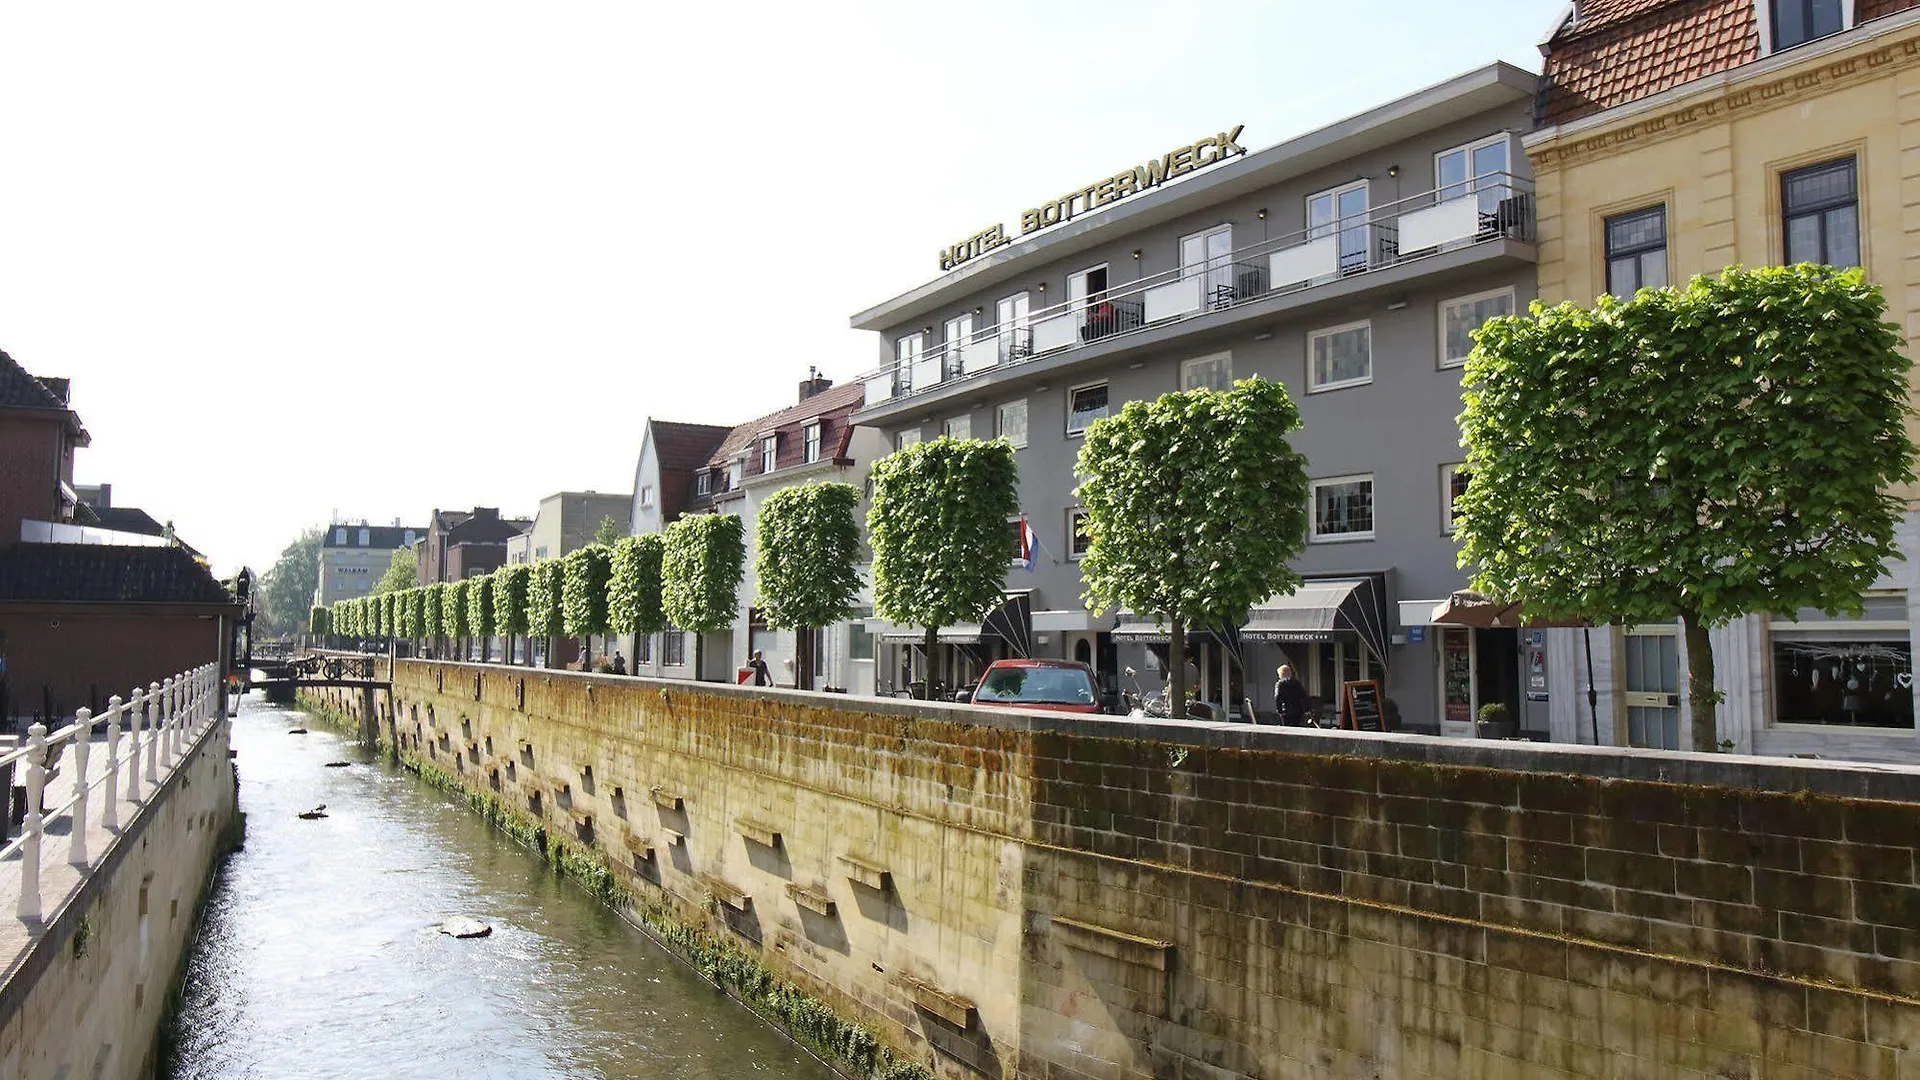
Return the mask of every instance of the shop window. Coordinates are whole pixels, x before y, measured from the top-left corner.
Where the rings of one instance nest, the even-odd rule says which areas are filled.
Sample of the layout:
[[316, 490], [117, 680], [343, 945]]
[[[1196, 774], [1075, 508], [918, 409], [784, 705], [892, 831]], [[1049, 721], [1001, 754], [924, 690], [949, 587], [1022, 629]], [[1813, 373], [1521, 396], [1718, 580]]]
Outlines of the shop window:
[[1443, 721], [1452, 724], [1469, 724], [1473, 722], [1475, 693], [1472, 631], [1463, 627], [1438, 627], [1441, 652], [1440, 678], [1442, 687]]
[[1829, 619], [1817, 611], [1801, 611], [1799, 621], [1775, 621], [1771, 628], [1775, 723], [1788, 724], [1914, 730], [1912, 647], [1904, 594], [1882, 594], [1866, 598], [1864, 616], [1857, 619]]
[[1441, 367], [1463, 366], [1473, 347], [1473, 333], [1492, 318], [1513, 315], [1515, 308], [1515, 297], [1512, 289], [1508, 288], [1442, 302], [1440, 323]]

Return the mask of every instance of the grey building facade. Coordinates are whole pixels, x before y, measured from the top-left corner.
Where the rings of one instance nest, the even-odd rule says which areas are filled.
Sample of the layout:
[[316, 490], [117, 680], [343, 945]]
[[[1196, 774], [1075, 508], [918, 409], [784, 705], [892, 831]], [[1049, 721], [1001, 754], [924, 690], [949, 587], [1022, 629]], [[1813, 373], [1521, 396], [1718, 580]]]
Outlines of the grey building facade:
[[[1245, 625], [1201, 635], [1196, 650], [1203, 696], [1231, 715], [1271, 710], [1275, 668], [1290, 661], [1329, 714], [1349, 680], [1379, 679], [1406, 727], [1469, 734], [1473, 705], [1504, 699], [1525, 717], [1520, 635], [1431, 625], [1434, 609], [1466, 585], [1448, 520], [1452, 494], [1465, 480], [1457, 421], [1468, 332], [1487, 317], [1523, 309], [1534, 297], [1533, 197], [1518, 137], [1530, 128], [1533, 75], [1498, 63], [1260, 151], [1240, 152], [1224, 133], [1093, 187], [1042, 214], [1063, 219], [1012, 242], [990, 239], [942, 256], [961, 265], [937, 280], [852, 317], [855, 328], [876, 331], [881, 355], [857, 422], [883, 430], [893, 444], [945, 435], [1012, 438], [1018, 447], [1021, 511], [1037, 540], [1030, 569], [1010, 567], [1007, 589], [1028, 594], [1034, 653], [1094, 662], [1110, 692], [1133, 666], [1144, 681], [1162, 665], [1153, 615], [1087, 611], [1074, 526], [1075, 461], [1085, 426], [1127, 401], [1254, 376], [1284, 383], [1299, 406], [1304, 427], [1293, 436], [1315, 482], [1312, 535], [1298, 566], [1309, 587], [1256, 608]], [[935, 659], [945, 682], [963, 682], [992, 649], [975, 647]], [[901, 646], [886, 663], [896, 685], [916, 678], [913, 650]], [[1182, 160], [1199, 163], [1176, 183], [1150, 181]]]

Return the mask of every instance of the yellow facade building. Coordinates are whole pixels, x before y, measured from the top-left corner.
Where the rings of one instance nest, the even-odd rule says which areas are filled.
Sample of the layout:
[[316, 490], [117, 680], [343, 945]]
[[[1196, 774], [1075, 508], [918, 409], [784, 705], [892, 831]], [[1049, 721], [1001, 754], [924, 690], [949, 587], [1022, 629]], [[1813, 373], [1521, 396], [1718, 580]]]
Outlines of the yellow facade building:
[[[1534, 132], [1524, 140], [1537, 184], [1539, 297], [1548, 304], [1672, 283], [1734, 264], [1753, 266], [1809, 261], [1862, 266], [1882, 288], [1911, 348], [1920, 337], [1920, 9], [1918, 0], [1589, 0], [1577, 5], [1547, 44]], [[1742, 752], [1920, 761], [1916, 742], [1911, 630], [1920, 588], [1920, 516], [1910, 510], [1901, 543], [1907, 556], [1867, 598], [1865, 619], [1749, 617], [1712, 635], [1722, 688], [1721, 735]], [[1652, 746], [1689, 747], [1684, 648], [1676, 625], [1592, 631], [1598, 722], [1587, 710], [1586, 634], [1549, 630], [1549, 676], [1556, 738]]]

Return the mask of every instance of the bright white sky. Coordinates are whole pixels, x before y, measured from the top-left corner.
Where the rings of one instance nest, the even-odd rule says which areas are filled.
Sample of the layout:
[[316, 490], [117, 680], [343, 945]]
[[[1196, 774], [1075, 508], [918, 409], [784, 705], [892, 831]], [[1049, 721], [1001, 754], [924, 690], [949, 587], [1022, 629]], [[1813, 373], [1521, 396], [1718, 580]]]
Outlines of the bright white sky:
[[432, 509], [491, 505], [525, 515], [554, 490], [629, 491], [642, 417], [734, 424], [787, 404], [810, 363], [842, 382], [875, 364], [877, 340], [847, 327], [848, 315], [937, 276], [936, 250], [1052, 196], [1237, 123], [1252, 151], [1498, 58], [1537, 70], [1537, 49], [1562, 0], [1351, 0], [1333, 5], [1286, 2], [639, 3], [364, 0], [177, 3], [6, 3], [0, 17], [0, 346], [35, 374], [68, 376], [93, 441], [76, 468], [80, 482], [112, 482], [116, 504], [143, 506], [213, 557], [217, 571], [266, 566], [299, 528], [340, 516], [423, 525]]

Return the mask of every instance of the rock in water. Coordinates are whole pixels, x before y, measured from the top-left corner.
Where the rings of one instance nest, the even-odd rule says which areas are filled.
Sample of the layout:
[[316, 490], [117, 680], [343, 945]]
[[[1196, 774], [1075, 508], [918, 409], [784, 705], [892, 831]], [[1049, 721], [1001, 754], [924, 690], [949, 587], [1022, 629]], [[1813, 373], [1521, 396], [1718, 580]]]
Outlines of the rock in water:
[[455, 917], [445, 921], [440, 927], [441, 933], [458, 938], [469, 939], [489, 936], [493, 928], [489, 925], [468, 917]]
[[308, 733], [307, 729], [303, 727], [289, 730], [287, 734], [294, 735], [303, 735]]
[[326, 763], [324, 767], [331, 768], [349, 767], [351, 763], [347, 761], [334, 761]]
[[304, 820], [312, 820], [325, 818], [329, 816], [325, 812], [326, 804], [321, 804], [311, 810], [299, 813], [297, 817]]

